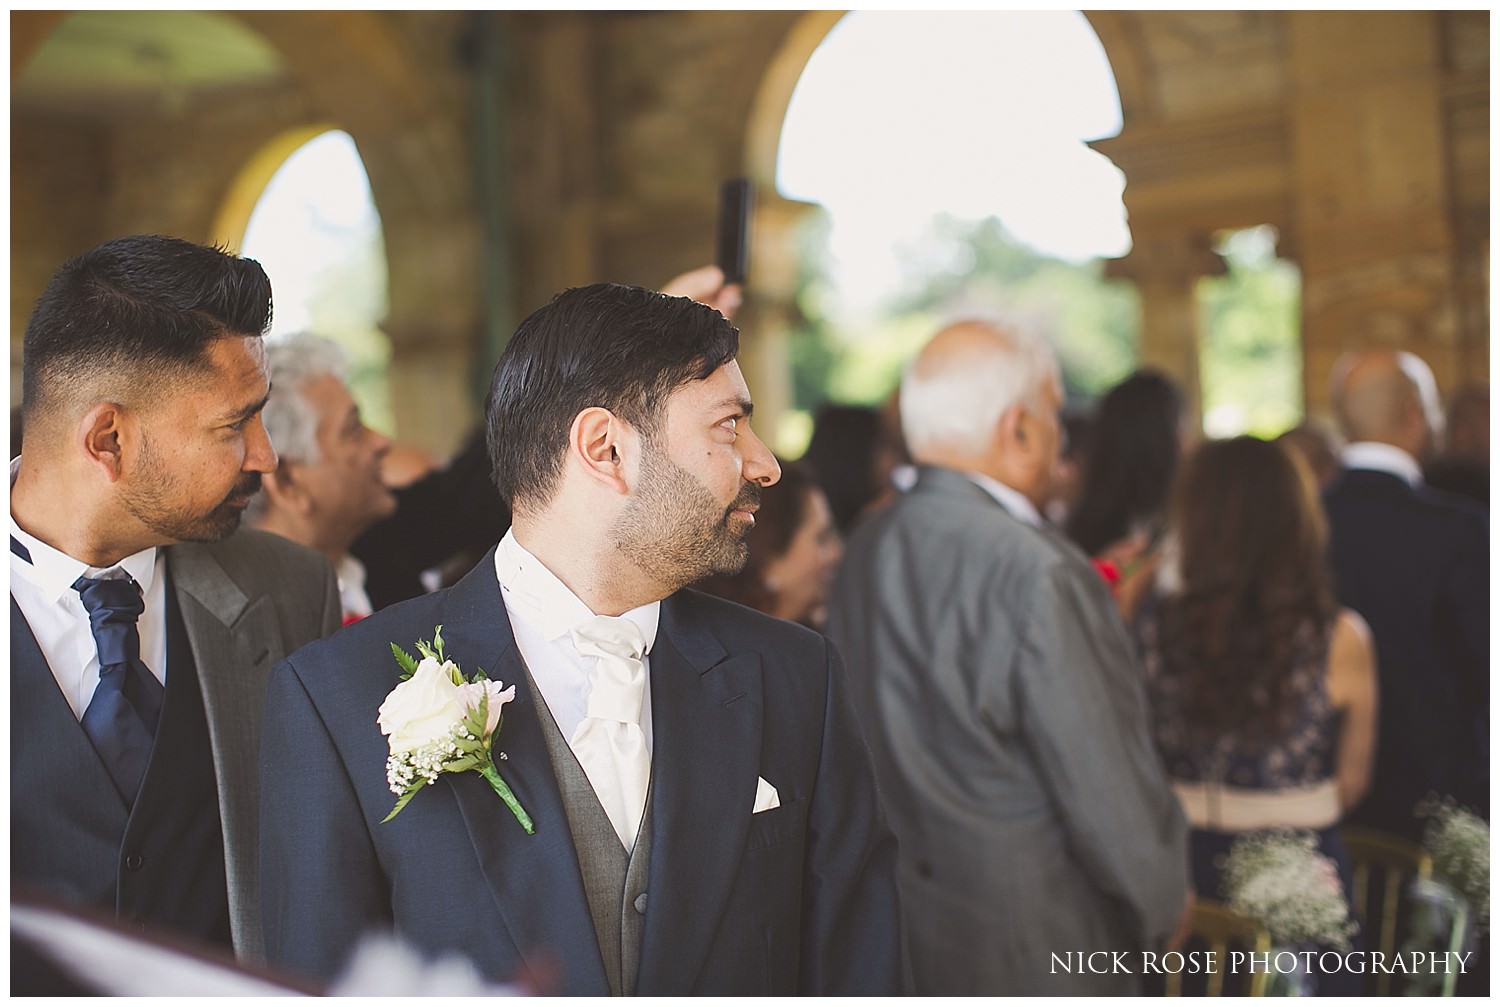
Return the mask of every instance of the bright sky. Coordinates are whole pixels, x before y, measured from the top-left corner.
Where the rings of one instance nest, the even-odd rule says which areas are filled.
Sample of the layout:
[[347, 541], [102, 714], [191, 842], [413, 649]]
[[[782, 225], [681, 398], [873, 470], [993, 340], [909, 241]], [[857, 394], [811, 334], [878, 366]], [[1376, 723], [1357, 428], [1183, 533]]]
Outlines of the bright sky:
[[777, 186], [783, 196], [820, 203], [831, 216], [831, 275], [851, 305], [867, 306], [900, 275], [892, 246], [916, 234], [936, 212], [975, 219], [998, 215], [1011, 233], [1041, 251], [1071, 259], [1122, 256], [1131, 246], [1121, 199], [1124, 177], [1107, 159], [1084, 146], [1082, 140], [1114, 136], [1122, 126], [1118, 95], [1102, 46], [1081, 13], [1049, 12], [855, 12], [841, 19], [809, 61], [791, 101], [782, 137]]
[[365, 170], [352, 138], [343, 131], [331, 131], [314, 138], [291, 155], [273, 177], [252, 214], [241, 249], [243, 254], [260, 262], [272, 280], [275, 299], [271, 336], [287, 335], [305, 329], [309, 322], [306, 306], [312, 296], [319, 272], [348, 255], [353, 239], [379, 226]]

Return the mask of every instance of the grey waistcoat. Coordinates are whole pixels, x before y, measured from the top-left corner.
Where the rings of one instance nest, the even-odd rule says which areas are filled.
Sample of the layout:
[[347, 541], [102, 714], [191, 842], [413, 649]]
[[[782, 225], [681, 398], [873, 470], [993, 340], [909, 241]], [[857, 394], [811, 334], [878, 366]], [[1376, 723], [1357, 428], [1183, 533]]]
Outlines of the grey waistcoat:
[[627, 854], [582, 768], [556, 724], [528, 670], [528, 684], [536, 698], [542, 733], [564, 804], [602, 960], [612, 996], [634, 995], [639, 966], [639, 957], [647, 900], [646, 890], [651, 844], [651, 787], [632, 854]]

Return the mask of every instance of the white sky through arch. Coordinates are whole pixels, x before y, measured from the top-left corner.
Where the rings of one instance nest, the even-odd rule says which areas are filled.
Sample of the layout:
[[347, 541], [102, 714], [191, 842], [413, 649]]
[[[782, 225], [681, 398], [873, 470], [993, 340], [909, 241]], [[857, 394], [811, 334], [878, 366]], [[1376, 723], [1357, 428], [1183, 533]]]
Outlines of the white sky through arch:
[[1074, 260], [1122, 255], [1131, 247], [1121, 196], [1125, 179], [1113, 164], [1081, 142], [1118, 134], [1122, 119], [1113, 75], [1096, 35], [1079, 12], [876, 12], [852, 12], [837, 23], [803, 70], [782, 130], [777, 187], [783, 196], [822, 204], [832, 218], [830, 273], [848, 307], [868, 307], [900, 276], [893, 246], [916, 234], [939, 211], [974, 220], [996, 214], [1012, 234], [1042, 252]]

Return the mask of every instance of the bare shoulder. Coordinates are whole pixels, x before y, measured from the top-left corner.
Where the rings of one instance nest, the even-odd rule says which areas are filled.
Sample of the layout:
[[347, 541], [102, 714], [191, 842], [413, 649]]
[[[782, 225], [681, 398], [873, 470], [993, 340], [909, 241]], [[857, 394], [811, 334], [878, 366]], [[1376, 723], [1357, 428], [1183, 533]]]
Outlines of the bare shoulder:
[[1330, 697], [1336, 706], [1344, 707], [1366, 695], [1375, 685], [1375, 667], [1372, 638], [1368, 625], [1359, 614], [1346, 608], [1341, 610], [1334, 624], [1329, 653], [1329, 687]]
[[1350, 656], [1356, 656], [1359, 651], [1368, 652], [1372, 646], [1372, 636], [1368, 625], [1358, 613], [1348, 608], [1342, 608], [1336, 618], [1330, 648], [1336, 652], [1342, 650]]

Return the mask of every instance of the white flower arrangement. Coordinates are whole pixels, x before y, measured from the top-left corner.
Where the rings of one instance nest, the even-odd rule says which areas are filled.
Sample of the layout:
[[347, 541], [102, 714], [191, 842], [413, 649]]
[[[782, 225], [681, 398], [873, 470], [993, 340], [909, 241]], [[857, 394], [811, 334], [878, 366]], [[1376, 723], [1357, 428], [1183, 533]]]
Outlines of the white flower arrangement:
[[402, 680], [383, 701], [376, 718], [382, 732], [390, 737], [386, 770], [389, 789], [400, 798], [383, 822], [392, 820], [422, 788], [437, 781], [441, 773], [479, 772], [508, 807], [527, 834], [534, 834], [534, 823], [494, 765], [493, 746], [501, 727], [503, 706], [514, 699], [516, 689], [488, 679], [483, 670], [476, 670], [473, 680], [467, 680], [457, 664], [445, 657], [440, 625], [431, 643], [419, 640], [415, 646], [423, 658], [419, 661], [392, 642], [391, 649], [403, 673]]
[[1417, 812], [1430, 820], [1425, 827], [1422, 844], [1432, 857], [1434, 874], [1467, 901], [1471, 920], [1477, 932], [1482, 933], [1487, 927], [1489, 911], [1489, 828], [1487, 822], [1472, 812], [1459, 806], [1451, 799], [1424, 801]]
[[1263, 924], [1275, 944], [1283, 946], [1310, 943], [1347, 950], [1355, 930], [1334, 862], [1317, 851], [1316, 838], [1310, 833], [1283, 831], [1249, 833], [1235, 841], [1223, 865], [1224, 884], [1230, 908]]

